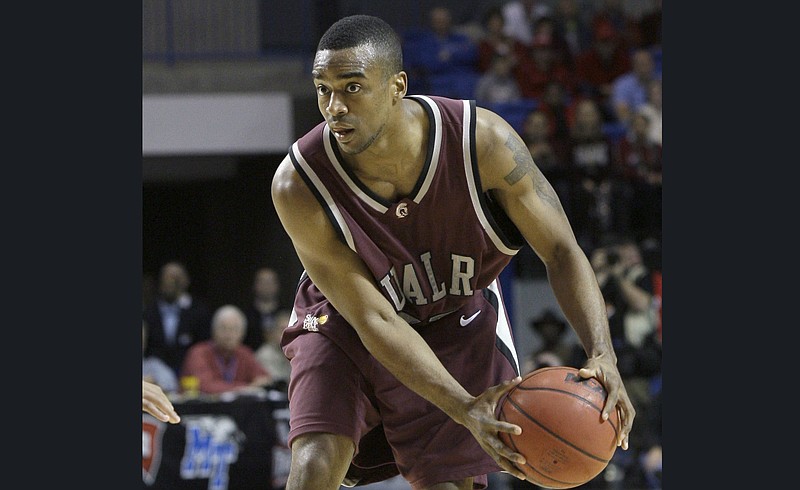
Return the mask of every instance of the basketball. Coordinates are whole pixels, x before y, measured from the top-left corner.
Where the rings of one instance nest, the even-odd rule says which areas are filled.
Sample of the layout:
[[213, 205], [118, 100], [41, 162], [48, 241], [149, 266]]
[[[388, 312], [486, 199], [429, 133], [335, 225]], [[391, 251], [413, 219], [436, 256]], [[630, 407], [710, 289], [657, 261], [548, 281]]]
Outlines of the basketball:
[[540, 368], [524, 376], [522, 382], [512, 389], [500, 402], [499, 419], [522, 427], [521, 435], [500, 432], [499, 436], [504, 443], [526, 458], [526, 464], [521, 468], [529, 481], [542, 487], [556, 489], [572, 488], [588, 482], [602, 472], [608, 464], [616, 449], [616, 433], [619, 427], [619, 420], [615, 409], [606, 421], [601, 420], [601, 413], [608, 393], [596, 378], [582, 379], [577, 368], [561, 366]]

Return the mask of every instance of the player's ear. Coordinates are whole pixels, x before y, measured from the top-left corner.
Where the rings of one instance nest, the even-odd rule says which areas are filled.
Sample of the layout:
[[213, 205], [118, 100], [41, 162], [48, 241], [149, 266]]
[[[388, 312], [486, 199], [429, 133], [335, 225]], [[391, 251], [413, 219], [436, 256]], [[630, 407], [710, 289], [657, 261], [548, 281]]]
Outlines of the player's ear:
[[406, 95], [407, 91], [407, 75], [405, 71], [401, 71], [392, 77], [392, 82], [393, 94], [396, 100], [400, 100]]

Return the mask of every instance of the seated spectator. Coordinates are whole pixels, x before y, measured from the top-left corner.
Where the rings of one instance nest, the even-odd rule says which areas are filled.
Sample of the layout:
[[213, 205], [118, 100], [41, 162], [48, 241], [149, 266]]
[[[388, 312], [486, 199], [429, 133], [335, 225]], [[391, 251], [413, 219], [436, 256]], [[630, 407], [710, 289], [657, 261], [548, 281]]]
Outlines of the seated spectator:
[[533, 350], [522, 368], [523, 372], [529, 372], [543, 367], [562, 366], [572, 366], [575, 348], [582, 348], [578, 343], [571, 341], [565, 334], [567, 330], [567, 323], [548, 308], [538, 317], [531, 320], [529, 326], [541, 342], [537, 348]]
[[263, 333], [264, 343], [255, 351], [255, 356], [265, 369], [272, 375], [273, 383], [276, 387], [284, 389], [287, 387], [290, 375], [291, 367], [290, 363], [283, 352], [280, 344], [282, 333], [289, 324], [292, 311], [288, 309], [282, 309], [276, 313], [274, 324], [264, 326]]
[[662, 146], [662, 82], [659, 78], [650, 81], [647, 87], [647, 101], [640, 107], [637, 112], [647, 117], [648, 121], [648, 139], [652, 142]]
[[490, 104], [515, 102], [521, 100], [521, 95], [517, 80], [513, 74], [514, 58], [508, 55], [497, 55], [493, 60], [490, 69], [479, 77], [476, 88], [474, 97], [478, 104]]
[[655, 5], [653, 9], [643, 14], [637, 23], [638, 31], [638, 46], [644, 48], [649, 48], [660, 47], [662, 43], [662, 0], [655, 0]]
[[531, 46], [535, 32], [535, 25], [539, 18], [550, 15], [553, 11], [546, 1], [538, 0], [511, 0], [505, 2], [502, 6], [502, 12], [504, 19], [504, 30], [506, 34], [518, 40], [526, 46]]
[[[558, 190], [557, 183], [566, 178], [568, 156], [566, 142], [553, 138], [554, 129], [549, 117], [543, 110], [538, 109], [529, 113], [525, 120], [521, 136], [531, 154], [535, 163], [552, 184]], [[559, 190], [558, 195], [563, 199]]]
[[568, 145], [571, 129], [571, 120], [573, 116], [575, 102], [560, 83], [554, 81], [547, 84], [544, 94], [540, 101], [538, 109], [545, 113], [548, 117], [552, 131], [552, 137], [558, 146]]
[[638, 112], [633, 118], [630, 130], [619, 146], [620, 162], [625, 180], [631, 191], [631, 200], [634, 205], [630, 206], [630, 220], [631, 232], [637, 240], [661, 237], [662, 218], [662, 148], [660, 144], [651, 141], [649, 127], [651, 121], [644, 113]]
[[631, 70], [615, 79], [612, 86], [611, 101], [612, 107], [615, 113], [616, 120], [626, 126], [630, 125], [633, 115], [648, 99], [648, 85], [653, 79], [662, 79], [655, 69], [655, 65], [652, 53], [646, 49], [638, 49], [633, 52], [631, 60], [632, 64]]
[[409, 76], [409, 93], [424, 93], [455, 98], [470, 99], [474, 98], [475, 87], [479, 76], [477, 43], [467, 35], [454, 30], [451, 13], [448, 8], [440, 6], [431, 9], [429, 13], [429, 24], [426, 28], [406, 33], [403, 40], [403, 56]]
[[555, 18], [550, 15], [538, 18], [534, 25], [534, 34], [531, 46], [536, 43], [537, 38], [544, 38], [549, 39], [554, 60], [558, 64], [564, 65], [570, 72], [574, 72], [574, 56], [568, 43], [564, 36], [564, 32], [560, 30]]
[[602, 236], [611, 232], [622, 233], [627, 231], [629, 198], [626, 187], [621, 180], [619, 165], [615, 158], [617, 152], [611, 139], [604, 134], [601, 114], [595, 102], [589, 98], [577, 102], [575, 109], [575, 118], [571, 128], [570, 143], [571, 171], [572, 183], [570, 192], [575, 233], [582, 245], [588, 249], [594, 248]]
[[616, 121], [616, 114], [610, 102], [611, 93], [614, 80], [631, 70], [631, 61], [629, 53], [610, 21], [595, 24], [594, 36], [592, 46], [578, 54], [576, 61], [576, 76], [577, 92], [586, 97], [592, 98], [598, 103], [603, 115], [604, 121], [609, 122]]
[[633, 46], [638, 45], [639, 33], [638, 21], [636, 17], [626, 10], [622, 0], [599, 0], [591, 16], [591, 23], [594, 30], [598, 24], [606, 23], [610, 23], [618, 34], [621, 43], [627, 51]]
[[206, 303], [189, 292], [191, 281], [186, 267], [181, 262], [171, 261], [161, 267], [158, 283], [158, 296], [155, 302], [144, 310], [143, 317], [148, 325], [148, 339], [145, 354], [158, 356], [166, 362], [179, 378], [181, 377], [180, 369], [188, 349], [192, 344], [210, 339], [210, 310]]
[[270, 267], [260, 267], [255, 271], [252, 288], [252, 301], [243, 308], [248, 321], [248, 327], [244, 343], [254, 351], [260, 347], [264, 341], [263, 336], [265, 329], [275, 325], [277, 314], [282, 307], [280, 295], [281, 291], [281, 282], [278, 273]]
[[555, 5], [552, 15], [556, 32], [564, 41], [568, 50], [569, 58], [565, 61], [573, 63], [577, 55], [587, 49], [591, 43], [592, 33], [587, 11], [580, 8], [576, 0], [558, 0]]
[[523, 56], [526, 50], [526, 46], [517, 39], [508, 35], [504, 31], [504, 19], [501, 8], [496, 6], [487, 10], [482, 19], [483, 33], [478, 42], [478, 57], [477, 68], [480, 73], [487, 72], [496, 56], [503, 56], [510, 57], [515, 64], [520, 57]]
[[212, 339], [194, 345], [188, 350], [181, 375], [198, 377], [199, 383], [199, 392], [207, 394], [217, 394], [225, 392], [239, 392], [244, 393], [262, 390], [272, 382], [272, 376], [259, 362], [250, 348], [243, 344], [247, 323], [245, 315], [237, 306], [225, 305], [216, 310], [212, 319]]
[[542, 98], [549, 83], [558, 82], [568, 94], [572, 94], [574, 86], [574, 78], [572, 72], [565, 63], [558, 61], [557, 54], [552, 37], [546, 34], [536, 35], [531, 47], [528, 51], [527, 56], [522, 57], [516, 66], [515, 73], [523, 97], [538, 99]]
[[143, 354], [142, 365], [142, 380], [154, 384], [160, 387], [165, 394], [177, 393], [179, 389], [178, 379], [176, 373], [161, 359], [155, 355], [145, 356], [144, 354], [147, 343], [148, 331], [148, 324], [143, 319], [142, 324], [142, 350]]

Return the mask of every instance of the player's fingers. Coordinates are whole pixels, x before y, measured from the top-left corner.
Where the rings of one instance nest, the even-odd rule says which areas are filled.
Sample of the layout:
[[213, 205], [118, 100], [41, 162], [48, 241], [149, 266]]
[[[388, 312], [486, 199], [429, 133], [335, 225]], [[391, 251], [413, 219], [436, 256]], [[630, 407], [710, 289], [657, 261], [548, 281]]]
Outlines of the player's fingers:
[[152, 402], [147, 400], [143, 400], [143, 409], [148, 413], [159, 420], [166, 422], [170, 420], [170, 418], [168, 414], [164, 412]]
[[519, 384], [523, 380], [519, 375], [515, 378], [510, 380], [506, 380], [501, 383], [493, 388], [492, 392], [495, 397], [499, 399], [501, 396], [510, 391]]
[[522, 433], [522, 429], [520, 426], [513, 424], [507, 422], [499, 421], [496, 426], [498, 432], [510, 433], [515, 435], [519, 435]]
[[499, 438], [490, 439], [491, 453], [503, 470], [519, 479], [525, 480], [525, 474], [519, 469], [517, 465], [521, 466], [526, 464], [524, 456], [514, 451], [506, 445]]

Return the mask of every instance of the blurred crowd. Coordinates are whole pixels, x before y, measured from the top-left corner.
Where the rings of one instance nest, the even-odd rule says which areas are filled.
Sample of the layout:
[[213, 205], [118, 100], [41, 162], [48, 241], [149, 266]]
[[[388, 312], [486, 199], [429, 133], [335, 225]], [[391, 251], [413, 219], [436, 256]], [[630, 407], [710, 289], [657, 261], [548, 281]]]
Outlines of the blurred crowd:
[[[622, 0], [584, 2], [573, 0], [487, 2], [487, 9], [458, 24], [447, 7], [433, 7], [428, 13], [428, 24], [403, 31], [404, 64], [409, 76], [409, 93], [470, 99], [505, 118], [521, 135], [538, 167], [552, 183], [573, 226], [578, 241], [588, 254], [604, 296], [620, 370], [638, 412], [628, 451], [618, 450], [605, 472], [581, 488], [631, 489], [661, 488], [661, 265], [662, 125], [661, 0], [648, 2], [651, 9], [630, 13]], [[281, 279], [269, 266], [253, 271], [251, 301], [214, 308], [190, 292], [190, 275], [184, 264], [174, 261], [161, 265], [152, 297], [145, 297], [143, 308], [143, 378], [157, 384], [173, 397], [230, 393], [246, 394], [268, 389], [285, 391], [291, 369], [279, 347], [280, 333], [290, 322], [291, 306], [280, 303]], [[547, 310], [528, 325], [538, 343], [522, 365], [524, 372], [551, 365], [581, 366], [586, 357], [559, 311]], [[531, 250], [525, 248], [513, 263], [517, 279], [542, 277], [545, 272]], [[489, 487], [515, 489], [537, 487], [496, 474]]]

